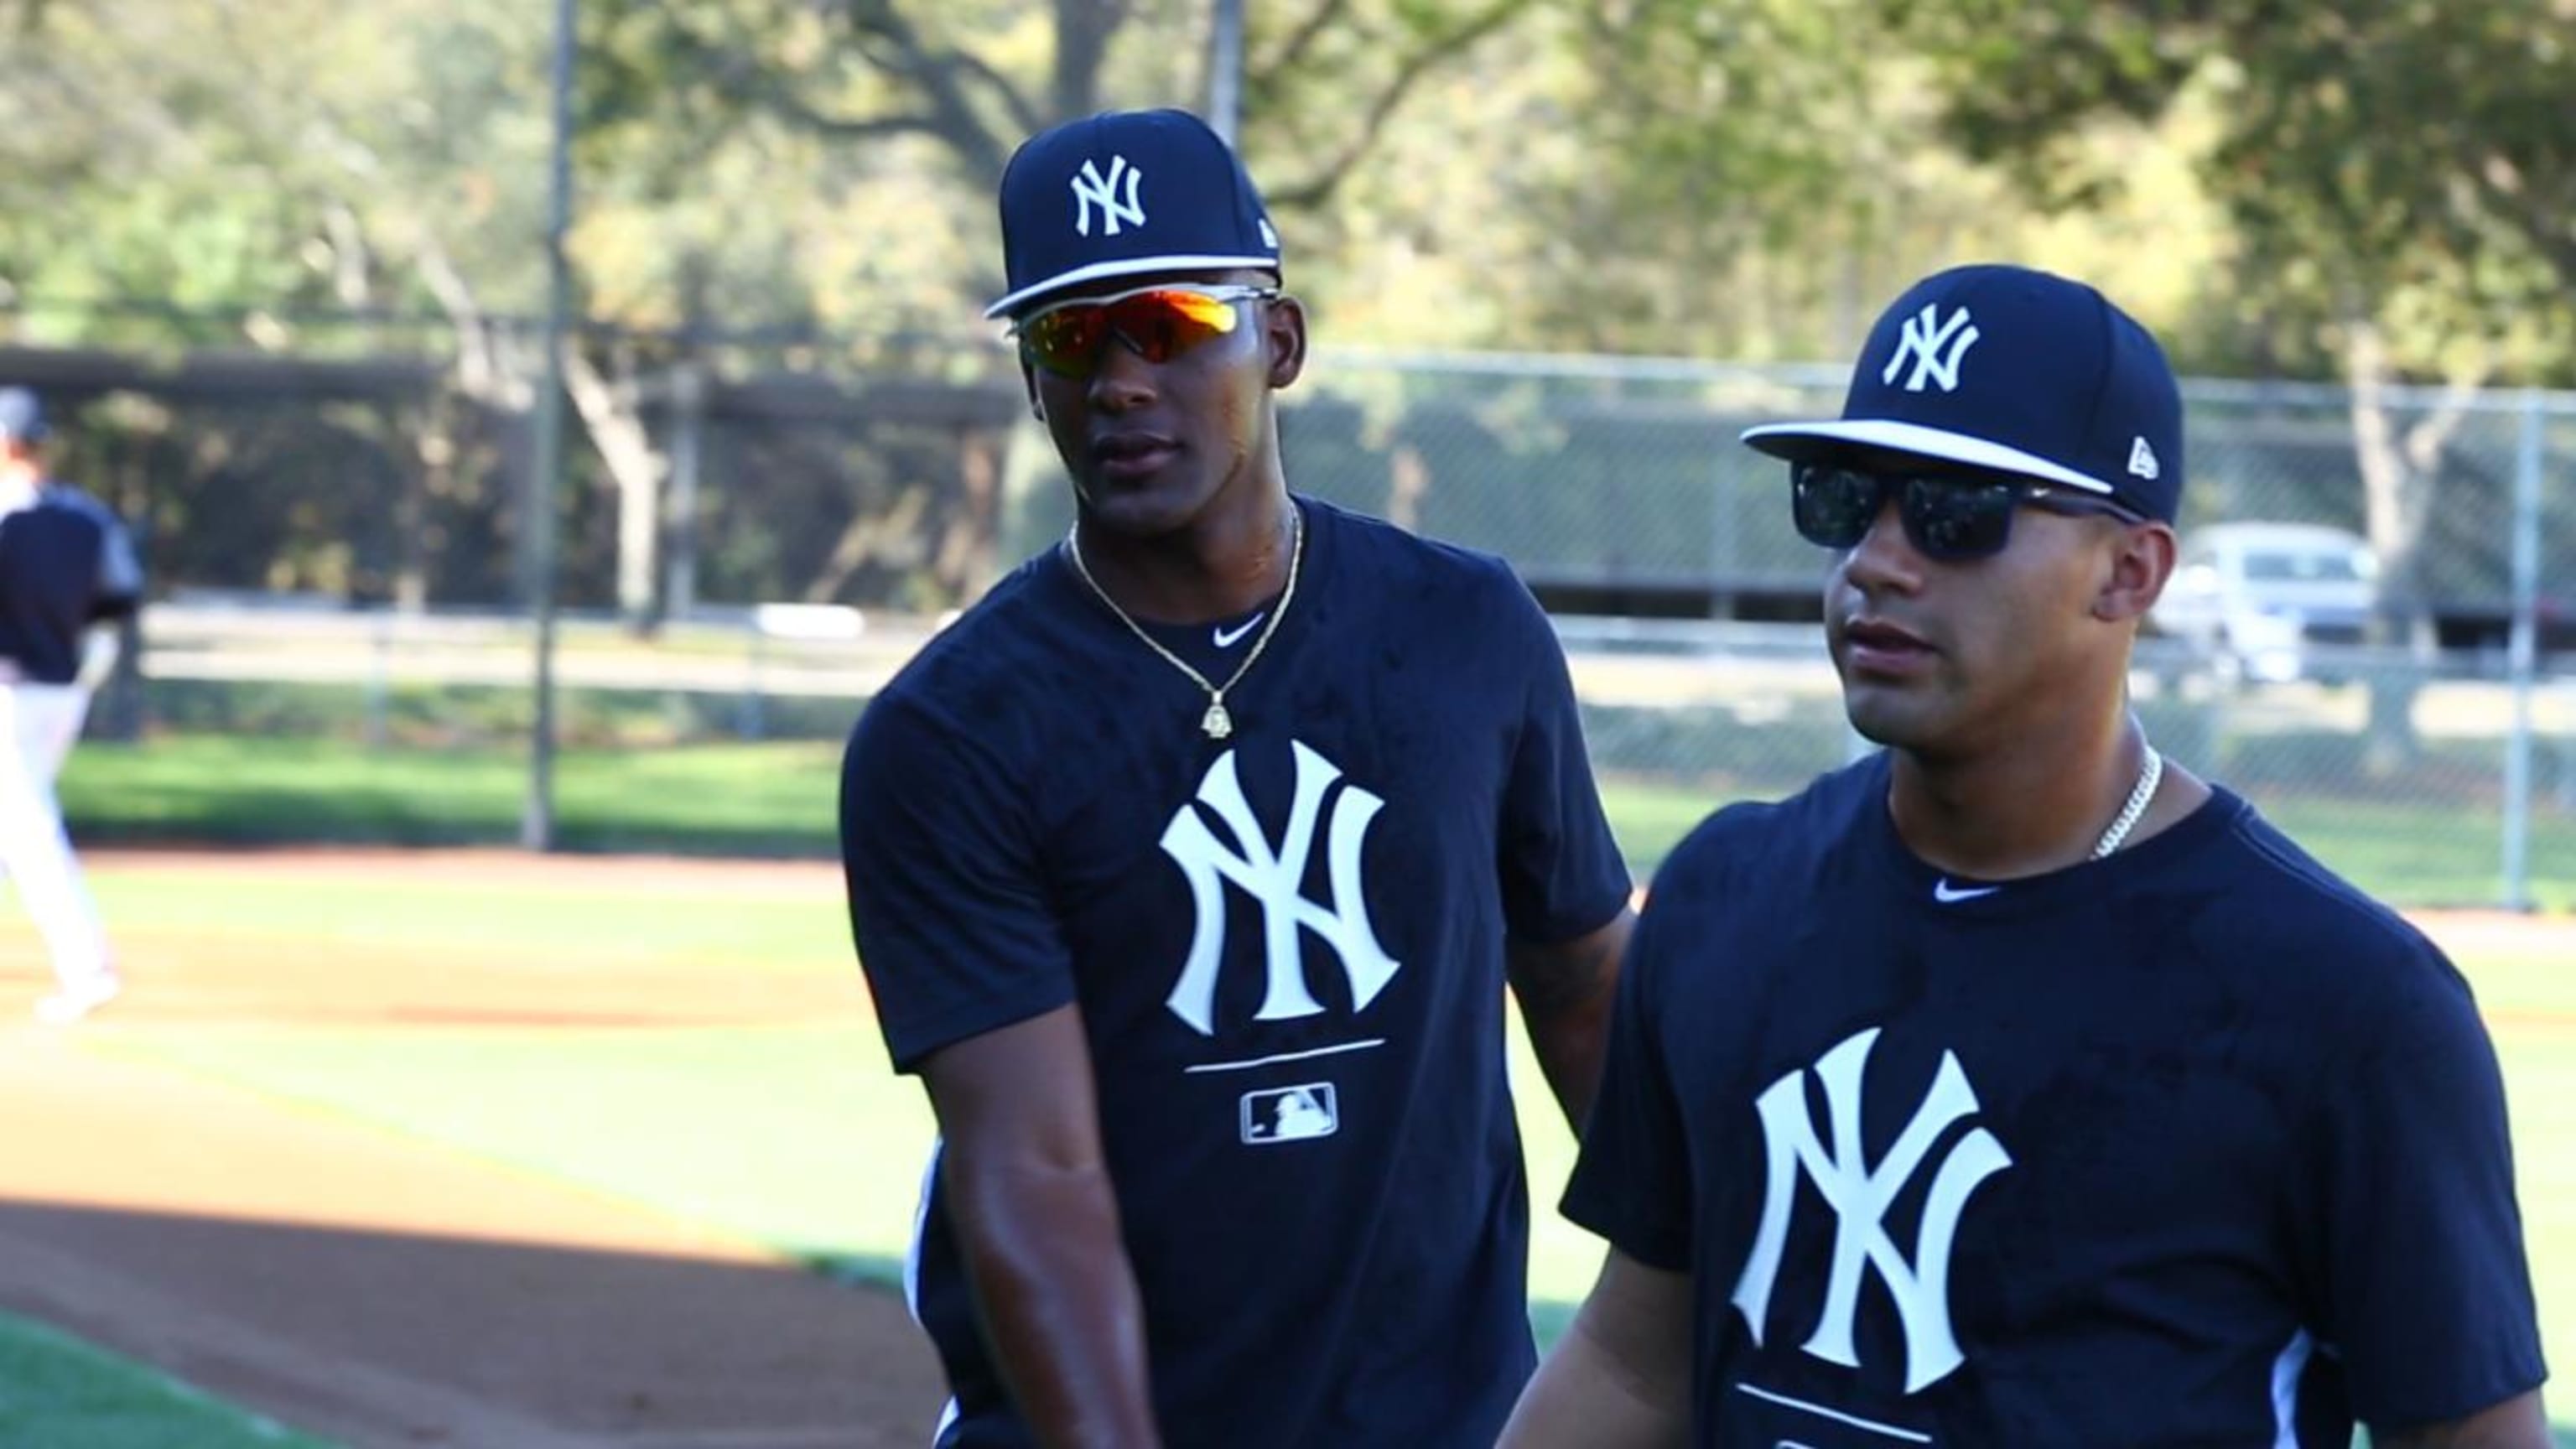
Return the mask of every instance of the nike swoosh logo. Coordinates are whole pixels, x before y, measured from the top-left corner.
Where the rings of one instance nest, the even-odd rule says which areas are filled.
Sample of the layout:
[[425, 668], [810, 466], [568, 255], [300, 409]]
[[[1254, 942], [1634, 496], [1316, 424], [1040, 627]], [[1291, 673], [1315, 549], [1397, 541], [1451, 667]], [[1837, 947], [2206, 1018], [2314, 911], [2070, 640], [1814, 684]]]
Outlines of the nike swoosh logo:
[[1993, 886], [1977, 888], [1954, 888], [1945, 877], [1936, 881], [1933, 893], [1936, 901], [1945, 904], [1964, 902], [1997, 893], [2003, 887]]
[[1220, 649], [1230, 648], [1257, 626], [1266, 615], [1266, 610], [1249, 619], [1230, 632], [1220, 626], [1213, 631], [1214, 645]]

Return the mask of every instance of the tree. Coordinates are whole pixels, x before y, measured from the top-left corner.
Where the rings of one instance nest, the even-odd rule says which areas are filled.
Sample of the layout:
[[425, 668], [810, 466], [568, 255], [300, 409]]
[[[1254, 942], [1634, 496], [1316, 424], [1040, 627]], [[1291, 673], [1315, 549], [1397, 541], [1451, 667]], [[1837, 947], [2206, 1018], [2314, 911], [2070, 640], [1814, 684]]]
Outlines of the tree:
[[[657, 105], [655, 80], [676, 83], [692, 104], [761, 115], [842, 146], [915, 137], [932, 144], [965, 194], [988, 198], [1018, 140], [1052, 123], [1112, 106], [1158, 103], [1197, 107], [1206, 90], [1204, 47], [1204, 7], [1167, 0], [877, 0], [742, 0], [714, 5], [658, 0], [614, 11], [606, 44], [627, 66], [607, 88], [610, 104]], [[1302, 7], [1260, 6], [1251, 14], [1244, 71], [1244, 148], [1280, 211], [1309, 212], [1327, 202], [1424, 82], [1539, 7], [1540, 0], [1306, 0]], [[976, 294], [990, 294], [995, 280], [986, 247], [961, 280]]]
[[[2219, 332], [2264, 337], [2260, 352], [2325, 357], [2350, 385], [2350, 420], [2369, 533], [2382, 558], [2389, 624], [2428, 652], [2432, 641], [2422, 550], [2434, 482], [2472, 386], [2491, 377], [2564, 378], [2576, 353], [2567, 297], [2576, 286], [2576, 130], [2566, 125], [2568, 97], [2576, 92], [2576, 13], [2550, 0], [2369, 0], [2329, 7], [2240, 6], [2186, 0], [1885, 2], [1893, 22], [1939, 61], [1950, 131], [1972, 154], [2011, 166], [2032, 193], [2056, 204], [2089, 204], [2119, 179], [2070, 155], [2070, 142], [2105, 123], [2153, 121], [2199, 98], [2220, 121], [2198, 171], [2234, 220], [2243, 250], [2237, 275], [2210, 295], [2237, 299]], [[2383, 766], [2412, 749], [2406, 688], [2385, 684], [2373, 690], [2373, 758]], [[2409, 376], [2447, 381], [2452, 396], [2401, 427], [2387, 401], [2390, 383]]]

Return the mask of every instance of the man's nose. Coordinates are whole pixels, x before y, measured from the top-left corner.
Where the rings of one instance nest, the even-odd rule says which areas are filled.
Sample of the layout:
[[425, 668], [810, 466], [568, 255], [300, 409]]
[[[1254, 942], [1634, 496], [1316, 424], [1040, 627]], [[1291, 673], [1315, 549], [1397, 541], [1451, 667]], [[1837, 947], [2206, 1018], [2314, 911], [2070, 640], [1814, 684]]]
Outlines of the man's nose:
[[1908, 536], [1902, 523], [1900, 498], [1892, 488], [1882, 502], [1862, 538], [1848, 551], [1841, 567], [1846, 579], [1865, 591], [1891, 590], [1907, 593], [1921, 586], [1925, 561]]
[[1091, 404], [1095, 409], [1114, 413], [1129, 410], [1150, 401], [1155, 396], [1155, 367], [1127, 337], [1113, 329], [1102, 343], [1089, 388]]

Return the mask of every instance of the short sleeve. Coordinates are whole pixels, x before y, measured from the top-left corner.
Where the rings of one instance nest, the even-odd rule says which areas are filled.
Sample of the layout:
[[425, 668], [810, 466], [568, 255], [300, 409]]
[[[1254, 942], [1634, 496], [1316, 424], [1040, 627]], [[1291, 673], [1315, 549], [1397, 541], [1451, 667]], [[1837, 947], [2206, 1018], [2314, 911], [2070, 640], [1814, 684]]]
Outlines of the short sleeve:
[[1534, 597], [1513, 577], [1512, 603], [1526, 627], [1512, 631], [1529, 653], [1526, 702], [1507, 781], [1498, 846], [1503, 904], [1512, 937], [1540, 945], [1568, 940], [1604, 926], [1626, 903], [1634, 887], [1604, 812], [1588, 756], [1570, 676], [1561, 645]]
[[2498, 1063], [2467, 986], [2429, 943], [2418, 943], [2424, 958], [2397, 1003], [2379, 1014], [2335, 1082], [2324, 1083], [2293, 1223], [2317, 1337], [2341, 1358], [2356, 1412], [2374, 1426], [2434, 1423], [2461, 1418], [2535, 1388], [2544, 1376], [2512, 1165], [2506, 1106]]
[[891, 1056], [898, 1070], [910, 1071], [939, 1048], [1062, 1006], [1075, 998], [1071, 962], [1042, 887], [1036, 835], [1019, 792], [998, 760], [909, 700], [883, 695], [862, 716], [845, 755], [840, 807], [842, 857], [854, 940]]
[[143, 575], [131, 535], [123, 523], [113, 512], [101, 507], [98, 512], [101, 528], [100, 555], [97, 585], [98, 604], [93, 609], [93, 617], [113, 617], [132, 611], [139, 602], [143, 587]]
[[1694, 1190], [1686, 1135], [1662, 1042], [1656, 986], [1665, 969], [1662, 943], [1672, 911], [1651, 896], [1631, 937], [1622, 968], [1598, 1090], [1561, 1207], [1563, 1215], [1647, 1266], [1675, 1272], [1689, 1271], [1693, 1258]]

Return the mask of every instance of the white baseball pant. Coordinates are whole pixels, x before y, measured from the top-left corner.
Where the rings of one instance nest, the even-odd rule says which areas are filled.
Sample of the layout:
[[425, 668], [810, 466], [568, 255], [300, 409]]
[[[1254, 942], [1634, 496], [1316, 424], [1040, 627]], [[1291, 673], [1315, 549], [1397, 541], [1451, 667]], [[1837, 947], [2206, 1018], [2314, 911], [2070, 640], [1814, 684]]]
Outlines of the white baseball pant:
[[54, 782], [85, 721], [91, 693], [81, 686], [20, 683], [0, 684], [0, 739], [11, 747], [0, 750], [0, 867], [17, 886], [23, 907], [46, 942], [55, 972], [67, 992], [93, 985], [113, 970], [100, 920], [62, 823]]

